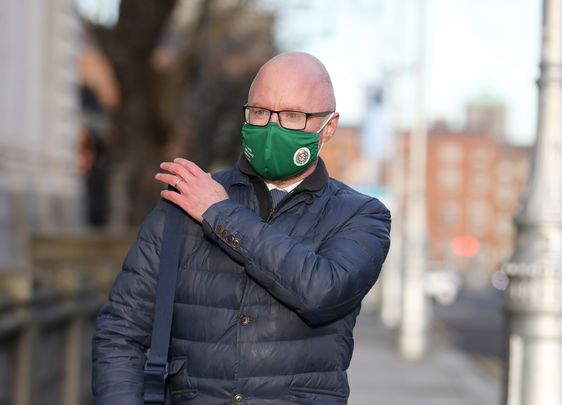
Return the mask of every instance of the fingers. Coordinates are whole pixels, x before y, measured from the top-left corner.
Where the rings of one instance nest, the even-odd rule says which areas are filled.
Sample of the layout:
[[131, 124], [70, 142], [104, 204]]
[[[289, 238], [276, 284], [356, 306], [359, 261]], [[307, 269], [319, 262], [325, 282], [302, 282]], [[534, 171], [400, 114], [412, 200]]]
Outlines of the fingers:
[[160, 190], [160, 196], [165, 199], [174, 203], [180, 207], [186, 212], [191, 215], [193, 215], [190, 205], [186, 199], [185, 196], [177, 192], [169, 190]]
[[180, 207], [195, 220], [201, 223], [203, 219], [201, 213], [190, 203], [188, 201], [182, 194], [173, 191], [167, 190], [163, 190], [159, 193], [163, 199], [170, 201]]
[[169, 172], [178, 177], [182, 180], [188, 182], [195, 177], [195, 176], [182, 165], [174, 162], [164, 162], [160, 164], [160, 168], [161, 168]]
[[179, 206], [187, 212], [187, 208], [185, 207], [185, 203], [180, 194], [176, 192], [168, 190], [162, 190], [160, 193], [161, 197], [174, 203]]
[[206, 174], [199, 166], [192, 162], [186, 159], [180, 158], [176, 158], [173, 162], [179, 164], [191, 173], [192, 175], [197, 176]]
[[174, 203], [180, 207], [196, 221], [202, 222], [202, 215], [212, 204], [229, 198], [227, 193], [222, 186], [213, 179], [210, 173], [206, 173], [194, 163], [184, 159], [178, 158], [171, 162], [164, 162], [159, 166], [168, 173], [156, 173], [155, 179], [176, 188], [179, 192], [168, 190], [162, 190], [160, 194], [163, 198]]
[[177, 158], [172, 162], [164, 162], [160, 164], [160, 167], [170, 173], [158, 173], [155, 175], [155, 179], [160, 181], [177, 189], [181, 192], [186, 192], [186, 188], [181, 186], [187, 184], [196, 184], [195, 179], [200, 178], [210, 178], [211, 174], [205, 172], [194, 163], [186, 159], [181, 158]]
[[161, 182], [169, 185], [181, 191], [183, 191], [179, 188], [184, 184], [187, 183], [183, 179], [175, 175], [164, 173], [157, 173], [154, 177], [156, 178], [154, 179], [161, 181]]

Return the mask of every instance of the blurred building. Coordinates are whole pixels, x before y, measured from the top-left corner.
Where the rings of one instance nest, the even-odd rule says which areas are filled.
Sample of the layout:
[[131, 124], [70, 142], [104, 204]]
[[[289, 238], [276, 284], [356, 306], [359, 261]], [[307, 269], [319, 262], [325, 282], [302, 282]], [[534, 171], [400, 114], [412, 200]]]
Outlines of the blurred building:
[[514, 227], [512, 219], [518, 208], [519, 201], [527, 178], [529, 155], [528, 148], [508, 146], [501, 143], [491, 133], [467, 131], [454, 132], [436, 128], [430, 132], [428, 143], [427, 194], [429, 246], [429, 256], [432, 261], [450, 263], [459, 270], [484, 269], [490, 271], [496, 269], [499, 263], [510, 255], [515, 239]]
[[61, 230], [78, 226], [81, 221], [80, 209], [81, 187], [76, 168], [76, 139], [78, 135], [78, 101], [76, 88], [77, 76], [74, 60], [80, 35], [78, 18], [74, 14], [71, 0], [7, 0], [2, 3], [0, 21], [0, 269], [24, 266], [25, 236], [30, 232]]
[[483, 132], [487, 133], [499, 141], [505, 141], [504, 137], [505, 133], [506, 111], [505, 105], [496, 97], [490, 94], [481, 94], [469, 102], [466, 107], [466, 128], [472, 131]]
[[[464, 129], [453, 129], [444, 121], [437, 121], [428, 132], [427, 167], [426, 179], [427, 185], [427, 244], [430, 267], [437, 269], [453, 269], [467, 275], [467, 280], [481, 287], [489, 281], [489, 273], [497, 270], [500, 263], [510, 257], [515, 244], [515, 229], [513, 218], [517, 212], [527, 180], [531, 150], [527, 147], [509, 145], [505, 140], [506, 109], [502, 102], [492, 95], [484, 94], [470, 101], [467, 106]], [[386, 184], [391, 188], [395, 187], [391, 182], [391, 172], [399, 169], [398, 164], [405, 173], [409, 151], [409, 132], [396, 133], [395, 156], [385, 167]]]
[[[504, 142], [506, 108], [493, 96], [480, 96], [469, 103], [466, 109], [466, 127], [461, 130], [453, 130], [444, 122], [436, 122], [428, 134], [427, 188], [428, 259], [433, 267], [448, 267], [473, 275], [479, 273], [482, 282], [488, 279], [489, 273], [497, 269], [499, 264], [510, 256], [515, 242], [515, 229], [513, 218], [517, 211], [528, 176], [531, 148], [510, 145]], [[395, 186], [389, 182], [393, 171], [405, 173], [405, 167], [395, 166], [407, 164], [409, 149], [409, 132], [396, 133], [395, 151], [398, 155], [385, 164], [379, 177], [377, 158], [365, 156], [362, 144], [360, 127], [338, 127], [333, 139], [323, 147], [321, 155], [327, 166], [330, 176], [360, 189], [364, 186], [382, 183], [390, 190]]]
[[366, 190], [380, 185], [380, 172], [381, 166], [384, 162], [382, 157], [375, 154], [366, 154], [363, 140], [362, 128], [353, 126], [343, 126], [338, 128], [331, 140], [323, 146], [320, 155], [326, 164], [330, 177], [334, 178], [352, 186]]
[[346, 182], [354, 182], [357, 176], [356, 166], [360, 163], [362, 155], [361, 153], [359, 127], [339, 127], [337, 131], [330, 141], [323, 146], [320, 155], [326, 164], [330, 176], [336, 179]]

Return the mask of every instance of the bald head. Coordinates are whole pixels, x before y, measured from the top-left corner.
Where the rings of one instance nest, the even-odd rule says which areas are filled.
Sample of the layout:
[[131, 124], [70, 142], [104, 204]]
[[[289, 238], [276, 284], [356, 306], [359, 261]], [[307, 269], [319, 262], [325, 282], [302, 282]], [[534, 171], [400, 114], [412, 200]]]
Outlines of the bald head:
[[248, 101], [249, 105], [255, 105], [275, 110], [294, 110], [307, 112], [326, 111], [335, 111], [335, 98], [331, 79], [324, 65], [316, 58], [309, 54], [301, 52], [288, 52], [276, 56], [264, 64], [257, 74], [249, 90]]

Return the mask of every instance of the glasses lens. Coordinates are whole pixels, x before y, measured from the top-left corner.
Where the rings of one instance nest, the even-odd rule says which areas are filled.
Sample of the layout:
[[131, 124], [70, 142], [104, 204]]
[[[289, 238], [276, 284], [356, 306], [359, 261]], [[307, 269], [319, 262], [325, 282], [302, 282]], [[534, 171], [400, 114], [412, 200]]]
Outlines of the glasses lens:
[[271, 111], [267, 109], [254, 107], [245, 107], [245, 118], [246, 122], [252, 125], [260, 126], [264, 126], [268, 124], [271, 115]]
[[283, 111], [279, 113], [279, 119], [282, 126], [287, 129], [300, 130], [306, 128], [306, 118], [307, 118], [306, 114], [302, 112], [292, 111]]

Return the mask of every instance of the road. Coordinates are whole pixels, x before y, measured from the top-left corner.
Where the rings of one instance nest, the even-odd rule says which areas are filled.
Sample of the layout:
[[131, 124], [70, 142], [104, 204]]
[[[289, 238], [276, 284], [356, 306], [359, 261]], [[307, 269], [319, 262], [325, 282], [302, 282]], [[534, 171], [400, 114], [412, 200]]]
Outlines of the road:
[[471, 291], [467, 289], [461, 290], [457, 300], [450, 306], [434, 305], [434, 317], [444, 328], [451, 341], [460, 349], [475, 358], [483, 366], [487, 368], [498, 377], [502, 372], [506, 356], [505, 327], [505, 319], [503, 307], [503, 292], [490, 288], [481, 292]]

